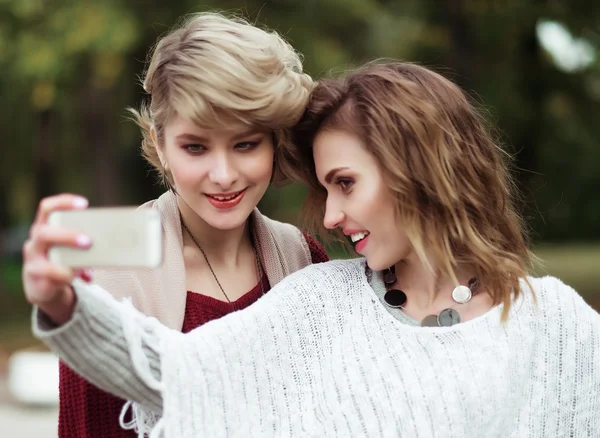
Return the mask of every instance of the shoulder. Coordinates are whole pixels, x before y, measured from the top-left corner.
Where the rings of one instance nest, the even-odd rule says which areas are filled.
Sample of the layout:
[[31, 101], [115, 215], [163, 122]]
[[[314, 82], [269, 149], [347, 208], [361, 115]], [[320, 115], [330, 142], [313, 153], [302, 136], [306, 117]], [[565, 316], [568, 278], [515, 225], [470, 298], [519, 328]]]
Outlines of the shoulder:
[[579, 293], [559, 279], [551, 276], [545, 276], [543, 277], [528, 277], [521, 282], [522, 286], [524, 290], [532, 291], [539, 303], [546, 306], [575, 309], [589, 307]]
[[157, 208], [157, 199], [152, 199], [138, 206], [138, 209], [155, 208]]
[[323, 246], [314, 238], [293, 225], [275, 220], [263, 215], [256, 208], [253, 215], [253, 221], [259, 240], [265, 239], [267, 244], [271, 241], [275, 245], [272, 249], [277, 249], [278, 252], [285, 254], [289, 263], [291, 257], [301, 257], [292, 272], [312, 263], [319, 263], [329, 260], [326, 252]]
[[254, 221], [254, 224], [258, 232], [261, 229], [266, 228], [271, 235], [278, 240], [283, 241], [292, 239], [299, 241], [304, 241], [302, 233], [297, 227], [289, 223], [279, 221], [262, 214], [258, 209], [255, 209], [252, 216]]
[[155, 208], [162, 209], [166, 207], [177, 208], [177, 199], [175, 194], [171, 190], [167, 190], [161, 194], [158, 198], [152, 199], [145, 202], [138, 206], [138, 209], [149, 208]]
[[309, 234], [300, 230], [299, 228], [291, 224], [278, 221], [261, 214], [261, 219], [265, 222], [273, 233], [278, 236], [279, 240], [284, 240], [288, 241], [293, 240], [306, 243], [309, 251], [312, 263], [319, 263], [328, 261], [329, 258], [325, 249], [322, 244]]
[[292, 290], [306, 289], [314, 292], [318, 291], [335, 292], [348, 285], [361, 281], [365, 276], [365, 260], [361, 258], [359, 259], [334, 260], [313, 264], [306, 267], [290, 275], [283, 280], [276, 287], [282, 290]]
[[[574, 407], [576, 402], [579, 412], [598, 412], [600, 397], [590, 397], [590, 394], [598, 394], [600, 390], [600, 375], [597, 371], [597, 364], [600, 359], [600, 315], [571, 287], [556, 278], [547, 276], [542, 278], [527, 278], [535, 293], [534, 309], [536, 309], [531, 326], [537, 335], [534, 339], [531, 352], [539, 351], [537, 364], [544, 375], [543, 379], [548, 382], [548, 388], [554, 387], [568, 397], [572, 397]], [[522, 331], [519, 335], [521, 339], [529, 335]]]
[[565, 327], [572, 327], [576, 332], [586, 331], [586, 327], [600, 333], [600, 314], [589, 305], [580, 294], [571, 287], [557, 278], [549, 276], [539, 278], [528, 277], [522, 281], [523, 290], [532, 290], [534, 294], [528, 294], [532, 297], [535, 305], [548, 324], [556, 326], [558, 321]]
[[159, 198], [149, 200], [145, 202], [138, 206], [138, 209], [152, 208], [158, 210], [162, 216], [169, 216], [169, 219], [175, 218], [179, 221], [179, 208], [177, 202], [177, 197], [171, 190], [167, 190], [158, 197]]
[[304, 238], [308, 245], [311, 255], [312, 263], [320, 263], [329, 261], [329, 258], [325, 249], [321, 243], [309, 234], [305, 232], [301, 232]]

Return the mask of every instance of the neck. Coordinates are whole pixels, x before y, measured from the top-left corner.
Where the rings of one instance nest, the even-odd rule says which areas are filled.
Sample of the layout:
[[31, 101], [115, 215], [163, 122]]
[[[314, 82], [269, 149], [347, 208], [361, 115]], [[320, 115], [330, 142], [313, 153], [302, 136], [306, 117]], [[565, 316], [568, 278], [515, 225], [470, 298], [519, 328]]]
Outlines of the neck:
[[182, 228], [183, 242], [185, 246], [189, 246], [196, 247], [194, 240], [200, 245], [211, 261], [228, 265], [237, 265], [240, 258], [241, 254], [251, 246], [249, 220], [246, 220], [240, 227], [224, 230], [213, 227], [207, 223], [192, 210], [182, 198], [178, 195], [177, 200], [182, 219], [192, 237]]
[[[435, 265], [431, 268], [420, 261], [416, 254], [413, 254], [395, 265], [395, 269], [397, 281], [393, 287], [400, 289], [407, 295], [407, 301], [413, 309], [426, 311], [436, 307], [439, 302], [451, 300], [451, 296], [453, 289], [457, 286], [456, 281], [444, 275], [439, 275], [439, 270]], [[467, 285], [469, 280], [474, 277], [474, 271], [468, 267], [460, 267], [454, 271], [459, 284]]]

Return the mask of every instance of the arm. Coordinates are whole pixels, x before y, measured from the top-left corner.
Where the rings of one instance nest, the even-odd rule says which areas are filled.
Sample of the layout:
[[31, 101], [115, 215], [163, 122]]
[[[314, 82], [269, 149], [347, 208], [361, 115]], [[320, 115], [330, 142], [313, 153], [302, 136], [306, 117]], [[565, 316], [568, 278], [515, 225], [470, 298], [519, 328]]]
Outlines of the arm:
[[[60, 356], [69, 367], [96, 386], [119, 397], [135, 401], [158, 413], [162, 412], [162, 397], [160, 389], [160, 358], [159, 349], [161, 332], [168, 329], [162, 326], [155, 319], [146, 317], [130, 306], [116, 301], [104, 289], [75, 281], [74, 288], [77, 295], [75, 310], [70, 320], [59, 327], [42, 312], [35, 308], [33, 314], [33, 333]], [[141, 350], [136, 352], [125, 335], [124, 321], [130, 321], [135, 330], [141, 328], [140, 339]]]

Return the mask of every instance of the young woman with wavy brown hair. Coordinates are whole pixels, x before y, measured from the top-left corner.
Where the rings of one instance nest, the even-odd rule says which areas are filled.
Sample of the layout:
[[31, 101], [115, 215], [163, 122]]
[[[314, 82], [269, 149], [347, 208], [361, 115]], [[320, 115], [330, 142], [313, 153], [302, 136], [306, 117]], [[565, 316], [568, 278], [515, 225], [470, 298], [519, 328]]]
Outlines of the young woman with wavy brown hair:
[[[364, 257], [310, 266], [286, 278], [256, 304], [184, 335], [169, 329], [114, 300], [104, 289], [75, 279], [70, 287], [48, 290], [26, 282], [26, 296], [37, 308], [34, 314], [34, 332], [82, 375], [109, 391], [132, 399], [163, 415], [153, 432], [167, 437], [208, 436], [240, 436], [499, 437], [596, 436], [600, 428], [600, 375], [595, 368], [600, 358], [600, 317], [574, 290], [552, 277], [536, 278], [527, 276], [531, 255], [527, 247], [524, 227], [515, 207], [514, 185], [509, 176], [508, 157], [491, 137], [474, 106], [458, 87], [434, 72], [407, 62], [373, 63], [339, 78], [321, 81], [313, 91], [306, 111], [295, 131], [295, 144], [289, 152], [300, 160], [296, 174], [311, 187], [306, 210], [310, 221], [323, 220], [323, 227], [346, 234]], [[125, 363], [117, 372], [104, 370], [107, 361]], [[109, 339], [93, 329], [100, 324]]]

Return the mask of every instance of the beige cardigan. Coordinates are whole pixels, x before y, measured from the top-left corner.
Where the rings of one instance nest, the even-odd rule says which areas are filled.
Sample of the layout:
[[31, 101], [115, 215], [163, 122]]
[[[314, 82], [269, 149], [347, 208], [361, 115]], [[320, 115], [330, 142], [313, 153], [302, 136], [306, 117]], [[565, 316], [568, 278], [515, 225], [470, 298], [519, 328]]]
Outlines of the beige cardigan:
[[[161, 213], [164, 243], [163, 264], [157, 268], [98, 269], [94, 273], [94, 282], [110, 292], [117, 298], [131, 297], [134, 306], [147, 315], [157, 317], [164, 325], [181, 331], [184, 317], [187, 296], [180, 215], [175, 195], [169, 190], [156, 200], [145, 203], [139, 208], [155, 208]], [[311, 254], [308, 245], [301, 232], [295, 226], [270, 219], [254, 209], [251, 217], [261, 262], [272, 287], [290, 274], [311, 264]]]

